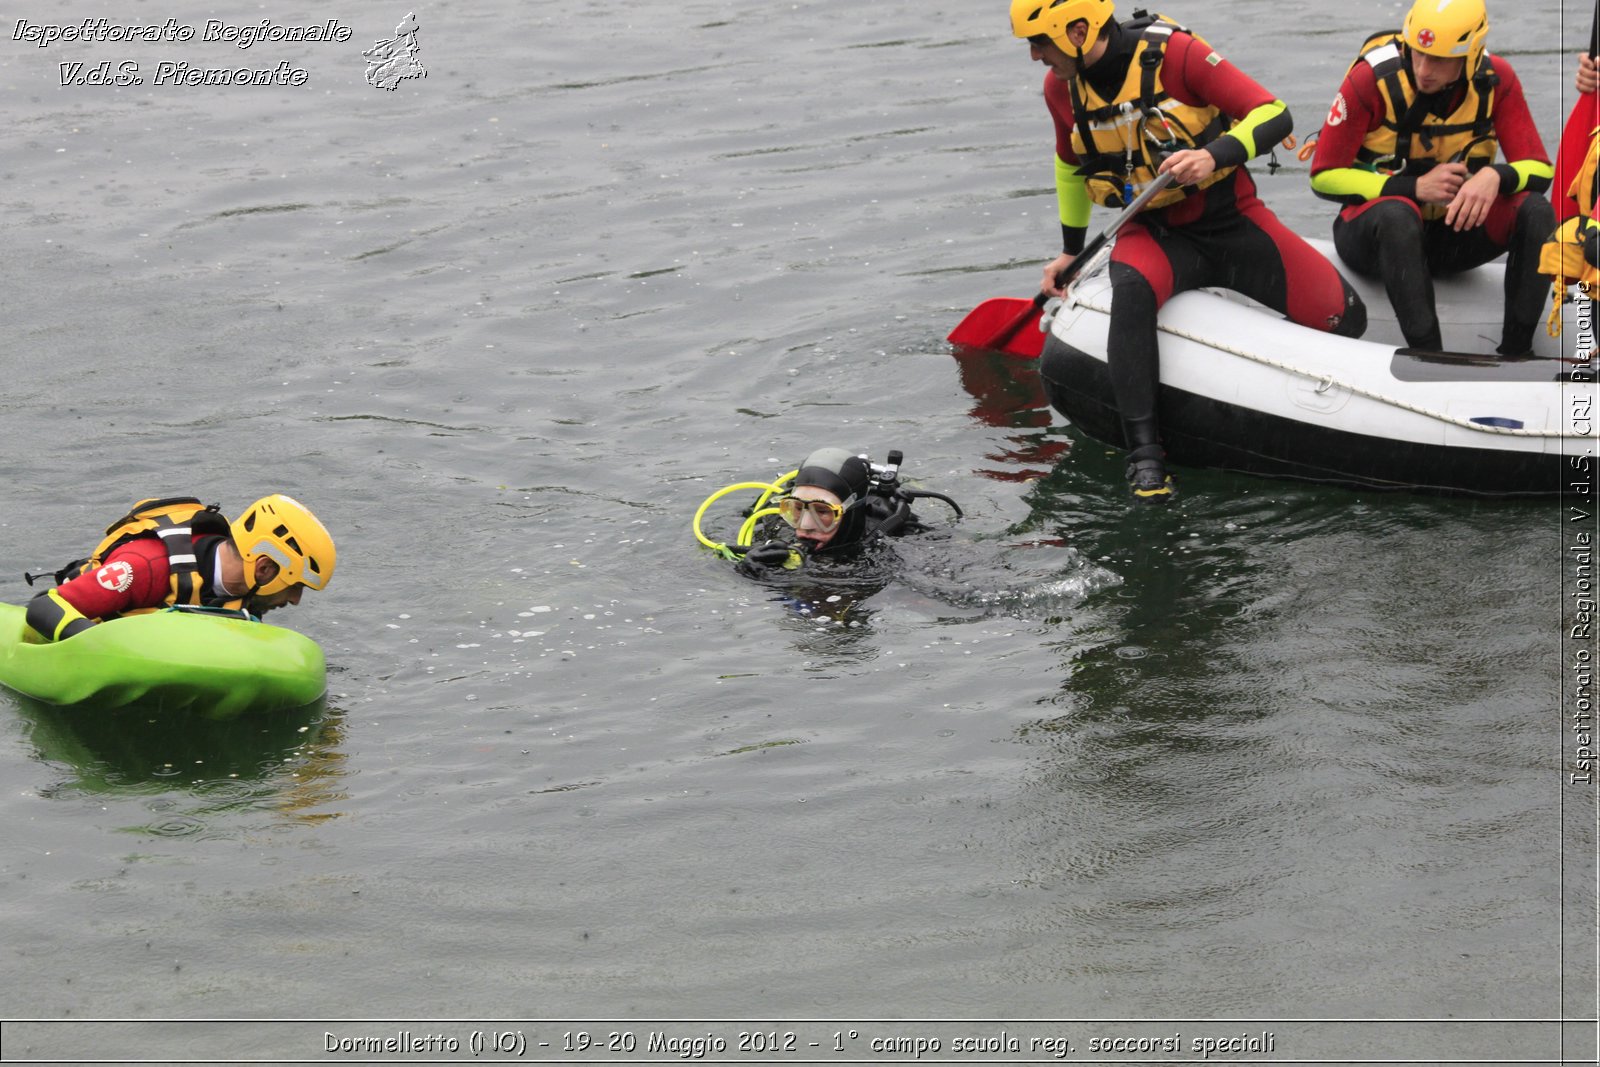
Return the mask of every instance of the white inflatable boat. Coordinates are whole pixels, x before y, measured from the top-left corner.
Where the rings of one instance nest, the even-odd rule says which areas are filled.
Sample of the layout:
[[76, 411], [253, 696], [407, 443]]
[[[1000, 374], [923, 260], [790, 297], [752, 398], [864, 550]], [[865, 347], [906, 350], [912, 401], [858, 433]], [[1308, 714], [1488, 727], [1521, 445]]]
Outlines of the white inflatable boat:
[[[1503, 264], [1497, 263], [1434, 283], [1447, 353], [1406, 349], [1382, 284], [1358, 277], [1338, 260], [1330, 242], [1312, 241], [1360, 291], [1370, 315], [1365, 337], [1353, 340], [1304, 329], [1235, 293], [1207, 290], [1178, 294], [1160, 311], [1160, 422], [1171, 463], [1364, 487], [1495, 496], [1551, 495], [1592, 476], [1596, 440], [1594, 323], [1578, 319], [1582, 303], [1566, 305], [1563, 336], [1551, 339], [1541, 323], [1531, 359], [1511, 360], [1494, 355], [1503, 304]], [[1051, 316], [1039, 370], [1051, 405], [1086, 433], [1117, 447], [1124, 443], [1105, 368], [1111, 291], [1104, 270], [1081, 280]]]

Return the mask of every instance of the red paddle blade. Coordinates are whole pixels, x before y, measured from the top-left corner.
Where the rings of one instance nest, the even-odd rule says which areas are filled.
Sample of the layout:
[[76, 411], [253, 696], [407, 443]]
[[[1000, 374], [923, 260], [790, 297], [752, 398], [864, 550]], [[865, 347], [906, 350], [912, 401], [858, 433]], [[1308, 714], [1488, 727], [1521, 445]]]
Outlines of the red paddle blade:
[[952, 344], [972, 348], [1000, 350], [1024, 358], [1038, 358], [1044, 346], [1044, 334], [1037, 328], [1041, 310], [1039, 304], [1031, 300], [1001, 297], [985, 300], [970, 312], [947, 337]]

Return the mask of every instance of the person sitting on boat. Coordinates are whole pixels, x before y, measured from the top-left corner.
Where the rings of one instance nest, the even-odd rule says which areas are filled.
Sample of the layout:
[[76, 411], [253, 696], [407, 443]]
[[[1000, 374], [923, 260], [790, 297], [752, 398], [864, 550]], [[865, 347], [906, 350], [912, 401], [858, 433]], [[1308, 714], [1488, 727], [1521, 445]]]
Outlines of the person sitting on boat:
[[[74, 561], [53, 575], [58, 586], [34, 597], [27, 606], [26, 624], [47, 641], [68, 639], [100, 621], [175, 605], [243, 611], [258, 616], [285, 605], [299, 604], [304, 589], [322, 590], [330, 579], [337, 561], [333, 541], [324, 526], [302, 503], [276, 493], [256, 501], [231, 523], [213, 506], [188, 497], [142, 500], [107, 529], [106, 535], [88, 559]], [[39, 575], [27, 575], [30, 586]]]
[[1156, 312], [1174, 293], [1208, 286], [1234, 289], [1313, 329], [1358, 338], [1366, 327], [1365, 306], [1332, 263], [1290, 230], [1261, 202], [1245, 163], [1289, 135], [1293, 121], [1284, 103], [1213, 50], [1208, 43], [1166, 18], [1137, 12], [1128, 23], [1115, 20], [1113, 0], [1013, 0], [1010, 14], [1014, 35], [1028, 39], [1031, 59], [1045, 64], [1044, 97], [1055, 126], [1056, 188], [1064, 252], [1045, 266], [1041, 290], [1050, 295], [1064, 295], [1056, 280], [1083, 248], [1091, 201], [1110, 207], [1126, 206], [1161, 173], [1172, 173], [1174, 182], [1122, 227], [1111, 258], [1112, 303], [1107, 355], [1109, 376], [1130, 457], [1126, 474], [1135, 500], [1161, 503], [1174, 495], [1158, 425], [1159, 364]]
[[1483, 0], [1415, 0], [1401, 30], [1370, 35], [1344, 78], [1317, 139], [1310, 184], [1317, 195], [1345, 205], [1332, 225], [1334, 244], [1343, 261], [1363, 276], [1381, 278], [1409, 347], [1436, 351], [1443, 348], [1431, 276], [1467, 270], [1507, 253], [1503, 326], [1497, 351], [1504, 356], [1529, 353], [1549, 282], [1539, 275], [1539, 247], [1555, 225], [1552, 207], [1544, 195], [1554, 172], [1511, 63], [1486, 51], [1488, 21]]

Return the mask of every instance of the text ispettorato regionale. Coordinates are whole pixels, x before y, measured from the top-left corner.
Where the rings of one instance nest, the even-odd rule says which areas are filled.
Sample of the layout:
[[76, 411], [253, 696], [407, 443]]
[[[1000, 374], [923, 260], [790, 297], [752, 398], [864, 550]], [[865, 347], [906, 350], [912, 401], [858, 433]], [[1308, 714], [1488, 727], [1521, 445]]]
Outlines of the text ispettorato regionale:
[[127, 24], [113, 22], [103, 17], [93, 17], [74, 23], [36, 23], [18, 18], [13, 31], [12, 40], [34, 42], [40, 49], [62, 42], [114, 43], [129, 42], [225, 42], [246, 50], [258, 42], [348, 42], [353, 36], [352, 29], [336, 18], [310, 24], [279, 24], [263, 18], [259, 23], [232, 24], [216, 19], [207, 20], [200, 29], [171, 18], [156, 24]]

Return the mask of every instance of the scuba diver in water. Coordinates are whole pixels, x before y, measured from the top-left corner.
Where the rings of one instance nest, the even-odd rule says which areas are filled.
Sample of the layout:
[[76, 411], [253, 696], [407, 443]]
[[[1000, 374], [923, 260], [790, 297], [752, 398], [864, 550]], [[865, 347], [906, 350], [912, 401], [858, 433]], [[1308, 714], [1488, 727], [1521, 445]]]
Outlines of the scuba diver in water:
[[[949, 505], [960, 518], [962, 509], [946, 495], [903, 485], [898, 474], [903, 453], [891, 450], [886, 464], [881, 466], [841, 448], [827, 447], [815, 450], [794, 470], [771, 483], [749, 482], [732, 485], [710, 496], [695, 517], [695, 533], [701, 543], [738, 562], [740, 571], [755, 577], [774, 577], [815, 562], [860, 560], [889, 537], [928, 529], [911, 510], [912, 501], [922, 498], [937, 499]], [[759, 489], [763, 491], [749, 511], [734, 544], [714, 543], [700, 531], [700, 518], [719, 497], [744, 489]]]

